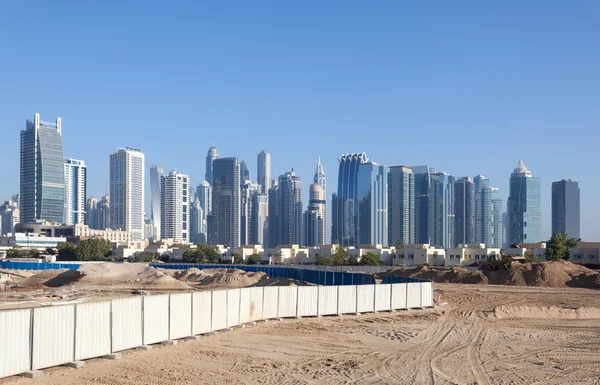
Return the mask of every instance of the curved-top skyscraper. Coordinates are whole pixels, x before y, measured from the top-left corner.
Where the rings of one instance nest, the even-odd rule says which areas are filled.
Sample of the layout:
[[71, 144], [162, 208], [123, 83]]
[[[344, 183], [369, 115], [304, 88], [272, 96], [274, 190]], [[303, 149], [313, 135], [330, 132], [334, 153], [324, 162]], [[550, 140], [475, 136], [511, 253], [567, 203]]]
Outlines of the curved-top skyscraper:
[[205, 179], [212, 187], [213, 183], [213, 161], [219, 158], [219, 153], [217, 148], [213, 144], [209, 149], [206, 158], [206, 168]]
[[532, 174], [526, 167], [522, 161], [519, 161], [510, 178], [509, 196], [507, 204], [507, 241], [508, 245], [515, 243], [536, 243], [542, 241], [541, 226], [541, 183], [539, 178], [534, 178]]

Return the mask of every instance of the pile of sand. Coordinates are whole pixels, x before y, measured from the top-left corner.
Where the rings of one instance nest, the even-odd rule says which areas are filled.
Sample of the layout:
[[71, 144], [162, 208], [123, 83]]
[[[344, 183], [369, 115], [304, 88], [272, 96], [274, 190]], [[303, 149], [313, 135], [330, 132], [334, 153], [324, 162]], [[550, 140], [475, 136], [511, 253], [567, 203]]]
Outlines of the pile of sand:
[[392, 269], [383, 274], [388, 275], [419, 278], [431, 280], [438, 283], [488, 284], [522, 286], [600, 288], [600, 274], [588, 268], [562, 260], [540, 263], [536, 264], [513, 262], [508, 270], [500, 270], [483, 272], [479, 271], [472, 271], [459, 267], [454, 267], [450, 270], [440, 269], [431, 269], [424, 266], [412, 268], [398, 268]]
[[137, 287], [148, 287], [170, 289], [190, 289], [188, 285], [169, 276], [162, 271], [154, 268], [146, 264], [132, 263], [103, 263], [99, 264], [84, 264], [76, 271], [81, 275], [77, 282], [83, 284], [106, 285], [115, 285]]
[[237, 288], [253, 286], [257, 284], [262, 280], [267, 278], [266, 274], [262, 272], [247, 272], [237, 269], [208, 269], [200, 270], [196, 268], [192, 268], [185, 270], [167, 272], [175, 279], [196, 286]]
[[418, 266], [420, 267], [408, 268], [394, 268], [382, 274], [385, 275], [427, 279], [437, 283], [456, 283], [479, 284], [488, 284], [488, 279], [481, 271], [470, 271], [461, 267], [453, 267], [450, 269], [432, 269], [425, 266]]
[[600, 309], [596, 308], [583, 307], [547, 306], [532, 306], [525, 305], [521, 306], [496, 306], [493, 313], [494, 318], [507, 319], [521, 319], [523, 318], [542, 319], [600, 319]]

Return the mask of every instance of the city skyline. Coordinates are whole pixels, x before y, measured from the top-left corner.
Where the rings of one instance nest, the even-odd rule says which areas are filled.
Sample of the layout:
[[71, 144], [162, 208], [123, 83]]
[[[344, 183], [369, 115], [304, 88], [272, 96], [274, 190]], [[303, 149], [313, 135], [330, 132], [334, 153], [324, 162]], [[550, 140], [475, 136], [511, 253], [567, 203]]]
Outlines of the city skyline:
[[[592, 101], [597, 100], [599, 54], [593, 50], [600, 7], [595, 2], [572, 8], [554, 2], [542, 8], [529, 4], [390, 4], [372, 8], [364, 4], [348, 9], [324, 5], [320, 13], [308, 12], [309, 6], [273, 4], [266, 13], [264, 5], [246, 5], [226, 10], [224, 5], [188, 4], [189, 8], [145, 7], [143, 17], [130, 17], [131, 5], [123, 4], [124, 12], [117, 11], [115, 3], [106, 2], [98, 9], [102, 16], [62, 4], [42, 4], [31, 12], [30, 5], [18, 2], [4, 8], [5, 21], [0, 26], [3, 35], [12, 37], [4, 52], [4, 72], [7, 76], [0, 98], [3, 107], [0, 123], [8, 143], [0, 158], [6, 169], [0, 193], [4, 200], [19, 192], [18, 131], [35, 110], [45, 117], [63, 117], [65, 155], [85, 161], [88, 168], [88, 196], [102, 197], [109, 179], [105, 155], [119, 147], [129, 146], [143, 149], [148, 162], [172, 166], [189, 175], [195, 185], [204, 179], [204, 156], [212, 141], [224, 155], [246, 160], [254, 179], [255, 154], [266, 147], [272, 155], [272, 175], [276, 176], [292, 168], [306, 182], [310, 181], [318, 155], [330, 176], [327, 199], [336, 188], [335, 172], [339, 154], [363, 151], [388, 166], [429, 164], [454, 176], [485, 174], [499, 190], [504, 202], [508, 196], [510, 171], [520, 158], [542, 179], [542, 238], [551, 237], [551, 182], [567, 178], [581, 182], [581, 238], [592, 239], [600, 230], [596, 218], [600, 212], [594, 193], [600, 186], [594, 178], [594, 138], [598, 138], [596, 110]], [[587, 139], [576, 149], [564, 146], [564, 133]], [[42, 63], [28, 60], [31, 49], [56, 60]], [[104, 22], [115, 26], [116, 39], [104, 40]], [[31, 27], [23, 31], [18, 15], [28, 14]], [[545, 152], [530, 151], [543, 135]], [[43, 28], [47, 19], [61, 21], [49, 32]], [[187, 140], [168, 146], [172, 134]], [[456, 157], [458, 146], [469, 150]], [[158, 20], [165, 29], [150, 28]], [[202, 49], [190, 51], [187, 47], [200, 44]], [[303, 184], [303, 194], [308, 195], [309, 183]], [[317, 27], [306, 32], [306, 22]], [[401, 134], [402, 144], [391, 144]], [[139, 69], [139, 56], [147, 59]], [[46, 97], [60, 91], [60, 97]]]

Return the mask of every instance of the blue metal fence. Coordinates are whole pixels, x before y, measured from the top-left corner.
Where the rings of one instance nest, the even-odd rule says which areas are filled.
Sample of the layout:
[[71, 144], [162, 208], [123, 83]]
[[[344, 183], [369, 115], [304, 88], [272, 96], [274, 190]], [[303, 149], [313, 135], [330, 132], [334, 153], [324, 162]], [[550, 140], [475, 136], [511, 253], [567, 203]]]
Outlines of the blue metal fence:
[[36, 262], [12, 262], [6, 261], [4, 262], [0, 262], [0, 267], [4, 269], [27, 270], [44, 270], [65, 269], [76, 270], [82, 265], [79, 263], [50, 263], [44, 262], [40, 263]]

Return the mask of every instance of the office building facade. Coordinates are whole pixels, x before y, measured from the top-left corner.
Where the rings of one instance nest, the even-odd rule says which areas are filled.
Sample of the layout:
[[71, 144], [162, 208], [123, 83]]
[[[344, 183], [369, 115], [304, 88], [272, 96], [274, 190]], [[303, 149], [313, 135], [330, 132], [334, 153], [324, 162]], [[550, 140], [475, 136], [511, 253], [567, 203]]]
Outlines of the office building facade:
[[40, 115], [36, 113], [33, 121], [27, 120], [25, 129], [20, 132], [20, 211], [21, 221], [26, 222], [41, 220], [64, 223], [65, 193], [64, 160], [62, 141], [62, 129], [61, 118], [57, 118], [55, 123], [40, 121]]
[[420, 166], [415, 166], [411, 167], [413, 171], [415, 188], [414, 198], [415, 204], [415, 234], [414, 236], [416, 244], [430, 244], [430, 193], [431, 175], [435, 172], [435, 168], [425, 165]]
[[515, 243], [536, 243], [542, 241], [541, 222], [541, 182], [539, 178], [535, 178], [522, 161], [519, 161], [510, 177], [509, 186], [509, 197], [507, 203], [507, 242], [509, 246]]
[[315, 183], [310, 186], [309, 193], [309, 203], [307, 209], [304, 214], [304, 235], [303, 242], [304, 246], [315, 246], [325, 244], [326, 216], [325, 218], [326, 206], [325, 195], [321, 186]]
[[87, 169], [84, 161], [70, 158], [64, 160], [65, 196], [64, 223], [71, 225], [85, 223], [87, 194]]
[[578, 182], [566, 179], [552, 183], [552, 234], [560, 233], [564, 233], [573, 238], [580, 238], [580, 191]]
[[188, 176], [174, 170], [161, 177], [161, 234], [164, 239], [173, 239], [177, 242], [189, 242], [190, 230], [190, 181]]
[[357, 218], [357, 243], [354, 244], [355, 248], [360, 245], [374, 245], [379, 244], [385, 247], [388, 246], [388, 181], [389, 167], [369, 162], [359, 165], [357, 174], [356, 197], [358, 217]]
[[213, 185], [213, 164], [215, 160], [219, 158], [219, 152], [217, 148], [213, 144], [209, 149], [207, 153], [206, 160], [206, 165], [205, 180], [211, 185]]
[[261, 188], [259, 184], [249, 181], [244, 181], [242, 186], [241, 195], [241, 227], [240, 231], [241, 241], [241, 245], [253, 245], [258, 244], [258, 219], [257, 217], [258, 211], [255, 206], [257, 202], [256, 197]]
[[406, 244], [415, 244], [415, 181], [412, 168], [404, 166], [394, 166], [390, 168], [388, 176], [388, 240], [391, 247], [400, 242]]
[[257, 156], [257, 181], [261, 188], [260, 193], [264, 194], [268, 194], [268, 191], [271, 187], [271, 154], [266, 150], [262, 150]]
[[473, 181], [468, 176], [455, 181], [454, 188], [454, 247], [458, 245], [473, 244], [474, 242], [475, 218], [475, 189]]
[[503, 222], [503, 213], [504, 207], [503, 202], [500, 195], [500, 188], [491, 186], [491, 223], [490, 240], [488, 246], [494, 248], [499, 248], [504, 247]]
[[489, 179], [483, 175], [478, 175], [473, 180], [475, 191], [474, 215], [475, 219], [474, 236], [474, 243], [483, 244], [490, 246], [492, 234], [492, 202], [491, 198], [492, 192], [492, 188]]
[[150, 168], [150, 177], [151, 199], [151, 221], [153, 222], [153, 226], [156, 228], [155, 233], [156, 240], [161, 240], [161, 179], [164, 174], [164, 168], [160, 165], [152, 165]]
[[116, 153], [110, 155], [110, 219], [112, 228], [132, 232], [134, 240], [142, 240], [144, 237], [144, 221], [145, 157], [141, 150], [131, 148], [119, 149]]
[[429, 209], [429, 241], [426, 243], [438, 248], [450, 248], [455, 244], [454, 239], [454, 185], [455, 177], [445, 173], [441, 172], [430, 174], [430, 190], [428, 198]]
[[209, 243], [213, 245], [226, 245], [230, 247], [239, 247], [241, 243], [240, 225], [241, 219], [241, 195], [240, 172], [240, 166], [238, 158], [231, 157], [215, 159], [213, 163], [212, 208], [209, 218]]
[[287, 172], [279, 177], [278, 188], [278, 203], [277, 214], [278, 240], [277, 245], [298, 245], [302, 244], [302, 233], [303, 229], [302, 224], [303, 211], [302, 189], [300, 177], [295, 174], [293, 170], [291, 172]]

